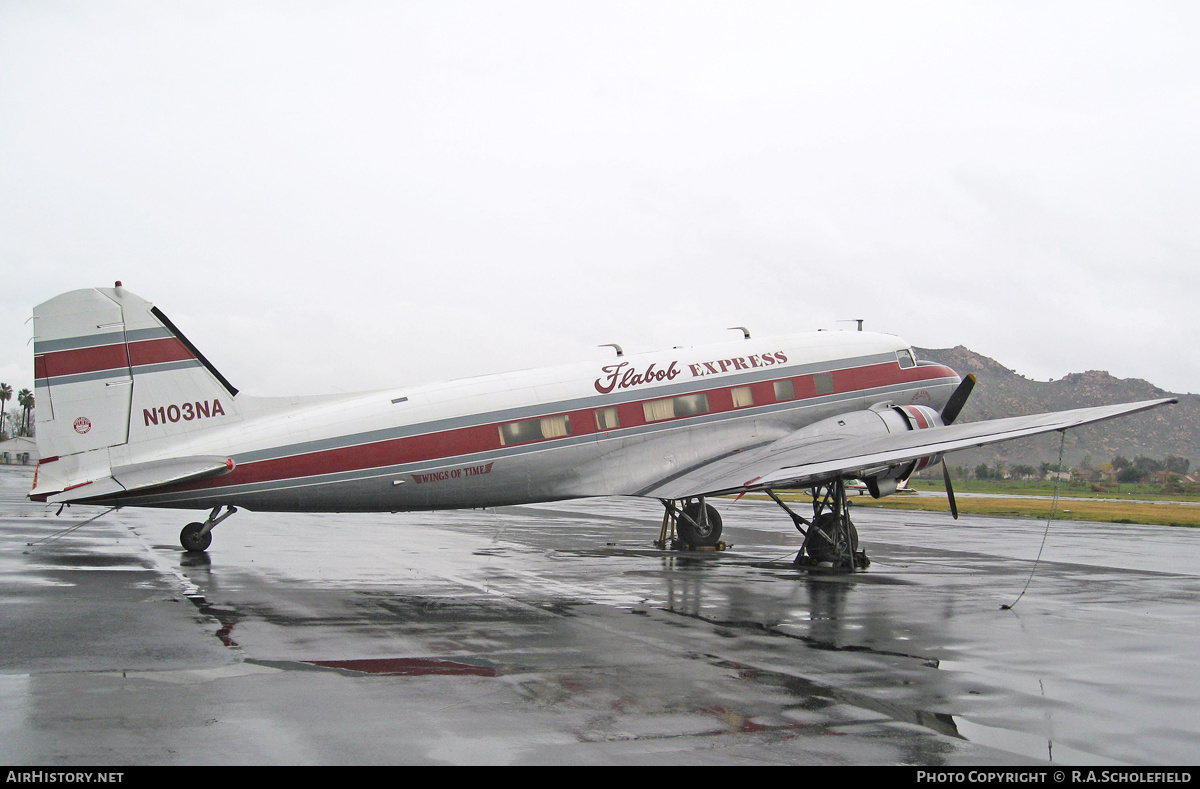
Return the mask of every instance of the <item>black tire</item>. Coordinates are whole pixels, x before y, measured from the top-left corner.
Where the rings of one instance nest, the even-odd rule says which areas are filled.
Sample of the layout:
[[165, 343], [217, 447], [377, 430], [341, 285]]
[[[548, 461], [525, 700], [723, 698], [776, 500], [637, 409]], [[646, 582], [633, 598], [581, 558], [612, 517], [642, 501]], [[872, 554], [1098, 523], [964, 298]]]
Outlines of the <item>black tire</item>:
[[705, 517], [701, 519], [701, 506], [698, 501], [683, 507], [683, 513], [677, 520], [676, 528], [678, 537], [681, 541], [694, 547], [713, 547], [719, 544], [722, 531], [722, 521], [719, 513], [711, 504], [703, 504]]
[[180, 542], [183, 548], [189, 552], [201, 552], [206, 551], [211, 544], [212, 540], [212, 533], [210, 531], [201, 535], [204, 523], [194, 522], [185, 526], [180, 533]]
[[[844, 536], [839, 532], [835, 532], [836, 518], [832, 513], [823, 513], [815, 519], [814, 526], [809, 529], [805, 545], [808, 556], [816, 562], [836, 562], [858, 551], [859, 543], [856, 527], [847, 519], [851, 545], [848, 553], [844, 541]], [[834, 536], [835, 542], [830, 542], [824, 535]]]

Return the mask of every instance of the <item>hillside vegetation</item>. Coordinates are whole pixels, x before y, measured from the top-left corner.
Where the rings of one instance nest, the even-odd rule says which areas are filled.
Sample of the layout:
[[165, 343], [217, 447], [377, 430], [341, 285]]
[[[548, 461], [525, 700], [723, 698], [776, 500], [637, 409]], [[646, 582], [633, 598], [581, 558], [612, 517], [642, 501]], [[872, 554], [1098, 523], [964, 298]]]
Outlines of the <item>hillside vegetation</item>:
[[[1131, 458], [1141, 455], [1158, 459], [1173, 456], [1190, 459], [1193, 471], [1200, 466], [1200, 395], [1169, 393], [1141, 379], [1119, 379], [1102, 370], [1073, 373], [1053, 381], [1036, 381], [1015, 373], [992, 359], [960, 346], [948, 349], [915, 349], [919, 359], [945, 364], [963, 376], [974, 373], [978, 384], [958, 420], [963, 422], [1167, 397], [1179, 397], [1179, 404], [1067, 431], [1063, 466], [1099, 465], [1119, 455]], [[1044, 462], [1057, 463], [1060, 435], [1056, 433], [954, 453], [949, 459], [952, 465], [973, 466], [980, 463], [1025, 464], [1036, 466]]]

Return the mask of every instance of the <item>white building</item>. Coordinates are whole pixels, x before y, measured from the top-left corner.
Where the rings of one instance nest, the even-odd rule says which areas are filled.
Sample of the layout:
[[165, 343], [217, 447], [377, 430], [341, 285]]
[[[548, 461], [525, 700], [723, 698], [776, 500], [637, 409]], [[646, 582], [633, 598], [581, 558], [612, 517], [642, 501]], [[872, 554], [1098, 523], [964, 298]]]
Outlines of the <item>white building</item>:
[[38, 453], [35, 439], [30, 437], [16, 437], [0, 443], [0, 463], [7, 464], [27, 465], [36, 464], [40, 457]]

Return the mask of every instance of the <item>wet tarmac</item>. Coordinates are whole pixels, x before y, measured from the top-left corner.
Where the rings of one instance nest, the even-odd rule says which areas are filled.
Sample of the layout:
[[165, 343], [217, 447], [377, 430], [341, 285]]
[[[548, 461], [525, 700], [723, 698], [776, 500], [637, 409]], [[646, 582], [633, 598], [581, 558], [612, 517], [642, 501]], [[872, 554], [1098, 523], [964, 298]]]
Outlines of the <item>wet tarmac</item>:
[[[1200, 746], [1200, 533], [1180, 528], [1055, 522], [1041, 551], [1045, 521], [859, 510], [855, 520], [873, 565], [853, 576], [806, 573], [790, 565], [801, 539], [774, 503], [719, 501], [730, 551], [678, 554], [653, 548], [662, 512], [657, 502], [609, 499], [491, 510], [383, 515], [284, 515], [241, 512], [218, 527], [208, 554], [189, 556], [178, 547], [178, 530], [197, 514], [166, 510], [121, 510], [80, 526], [101, 509], [76, 507], [63, 512], [24, 501], [31, 470], [0, 466], [0, 763], [41, 765], [260, 764], [759, 764], [848, 765], [1195, 764]], [[55, 540], [28, 546], [77, 525]]]

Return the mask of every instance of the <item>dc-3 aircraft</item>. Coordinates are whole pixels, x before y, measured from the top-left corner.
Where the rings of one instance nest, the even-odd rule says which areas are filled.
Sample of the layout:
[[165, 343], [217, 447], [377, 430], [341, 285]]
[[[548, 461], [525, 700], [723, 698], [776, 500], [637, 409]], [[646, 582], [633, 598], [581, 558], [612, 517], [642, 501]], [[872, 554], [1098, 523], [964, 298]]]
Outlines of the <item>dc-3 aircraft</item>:
[[[938, 462], [946, 452], [1082, 425], [1177, 402], [1164, 399], [978, 422], [954, 424], [975, 382], [944, 366], [915, 360], [911, 347], [895, 336], [857, 331], [817, 332], [764, 339], [745, 337], [721, 344], [624, 356], [618, 347], [614, 359], [359, 394], [264, 399], [240, 394], [156, 307], [117, 284], [114, 288], [75, 289], [34, 309], [38, 464], [29, 498], [50, 503], [210, 509], [207, 519], [183, 527], [180, 541], [188, 552], [208, 549], [213, 527], [242, 507], [263, 511], [399, 511], [486, 507], [603, 495], [657, 498], [664, 503], [663, 536], [671, 525], [677, 546], [710, 547], [720, 543], [721, 519], [708, 497], [763, 491], [784, 508], [805, 539], [796, 561], [853, 570], [867, 565], [846, 509], [846, 482], [859, 479], [875, 497], [888, 495], [917, 470]], [[775, 494], [788, 488], [811, 491], [812, 516], [800, 516]], [[947, 475], [951, 511], [957, 516]]]

